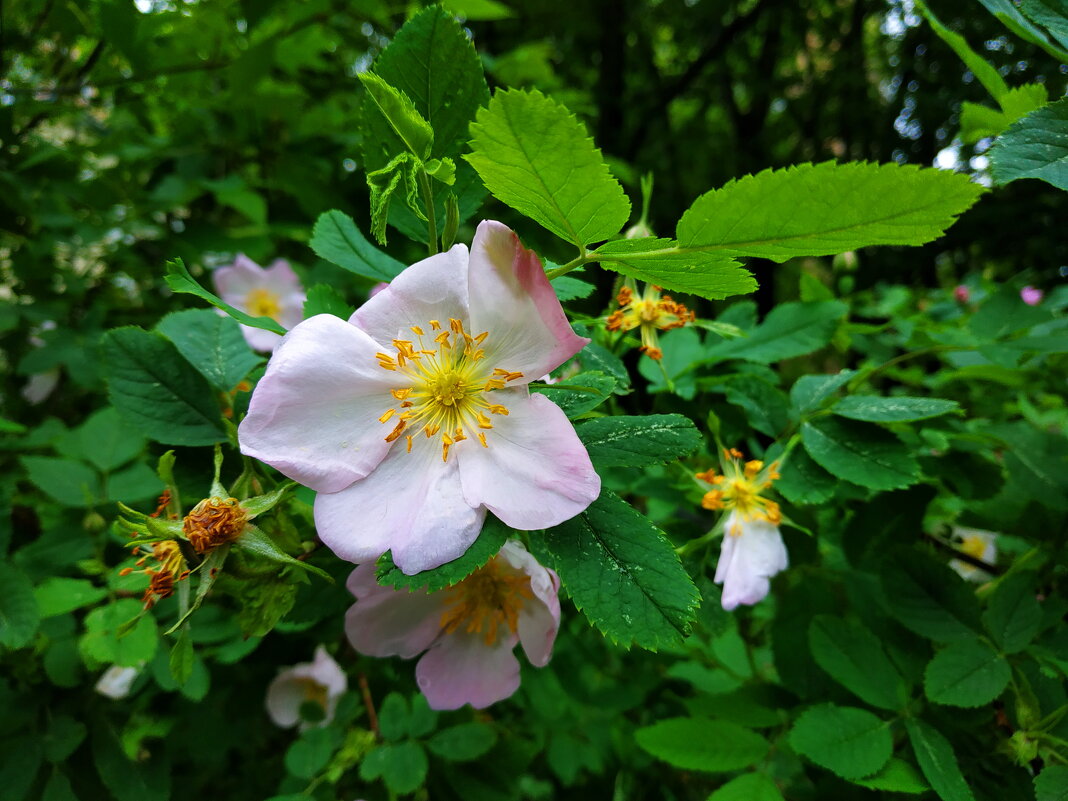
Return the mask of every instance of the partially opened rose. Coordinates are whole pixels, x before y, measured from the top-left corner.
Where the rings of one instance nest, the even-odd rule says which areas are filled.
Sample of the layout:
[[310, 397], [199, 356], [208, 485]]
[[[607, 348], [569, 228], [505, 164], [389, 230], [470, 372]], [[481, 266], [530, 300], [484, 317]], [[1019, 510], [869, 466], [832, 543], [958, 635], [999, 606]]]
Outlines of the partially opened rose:
[[[267, 268], [261, 267], [243, 254], [239, 254], [232, 265], [215, 269], [212, 278], [221, 298], [227, 303], [253, 316], [265, 316], [273, 319], [289, 330], [303, 319], [303, 306], [306, 296], [298, 277], [285, 260], [277, 259]], [[280, 342], [282, 337], [274, 332], [243, 325], [241, 330], [250, 347], [260, 351], [272, 351]]]
[[486, 221], [479, 226], [470, 253], [463, 244], [412, 265], [345, 321], [323, 314], [296, 325], [276, 350], [251, 399], [249, 412], [238, 430], [242, 450], [317, 491], [314, 516], [320, 537], [338, 556], [358, 563], [374, 559], [389, 549], [396, 564], [408, 575], [435, 567], [461, 556], [479, 534], [487, 508], [513, 529], [530, 530], [554, 526], [582, 512], [599, 495], [600, 481], [573, 427], [559, 407], [526, 386], [576, 354], [588, 341], [574, 334], [536, 255], [522, 247], [514, 233], [501, 223]]

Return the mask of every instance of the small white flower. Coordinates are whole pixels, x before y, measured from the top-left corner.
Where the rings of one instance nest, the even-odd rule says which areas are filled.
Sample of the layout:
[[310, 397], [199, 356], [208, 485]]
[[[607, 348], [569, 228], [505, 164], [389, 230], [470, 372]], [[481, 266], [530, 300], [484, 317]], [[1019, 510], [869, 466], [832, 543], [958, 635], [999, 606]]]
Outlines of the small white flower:
[[[261, 316], [272, 318], [288, 330], [300, 323], [303, 317], [303, 306], [306, 296], [299, 279], [287, 262], [281, 259], [276, 260], [267, 268], [262, 268], [243, 254], [239, 254], [232, 265], [216, 269], [213, 274], [213, 281], [222, 300], [234, 307], [255, 317]], [[259, 351], [273, 351], [283, 337], [270, 331], [242, 325], [242, 332], [250, 347]]]
[[[316, 650], [314, 661], [295, 665], [282, 671], [269, 685], [266, 697], [266, 706], [269, 716], [276, 725], [286, 728], [300, 724], [300, 730], [328, 724], [333, 718], [339, 698], [347, 690], [347, 676], [321, 644]], [[300, 712], [302, 705], [309, 702], [322, 706], [324, 718], [316, 723], [302, 722]]]
[[95, 689], [98, 693], [114, 700], [120, 700], [128, 696], [132, 685], [141, 671], [139, 667], [125, 667], [117, 665], [112, 665], [103, 673], [95, 685]]
[[[954, 526], [953, 531], [953, 539], [963, 553], [992, 565], [997, 561], [997, 549], [996, 544], [997, 534], [990, 531]], [[988, 580], [992, 577], [990, 573], [971, 564], [958, 559], [952, 559], [949, 564], [951, 568], [966, 580], [977, 582], [983, 582]]]

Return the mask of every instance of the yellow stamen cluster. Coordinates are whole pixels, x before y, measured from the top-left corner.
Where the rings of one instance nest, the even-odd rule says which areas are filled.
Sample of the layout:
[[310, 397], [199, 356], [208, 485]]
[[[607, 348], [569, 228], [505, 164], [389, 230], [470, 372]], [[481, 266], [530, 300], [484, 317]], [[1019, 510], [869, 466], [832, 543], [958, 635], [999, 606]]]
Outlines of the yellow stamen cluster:
[[262, 287], [253, 289], [245, 296], [245, 305], [247, 313], [253, 316], [263, 316], [277, 319], [281, 313], [281, 300], [278, 294]]
[[199, 553], [211, 551], [238, 538], [245, 530], [247, 523], [247, 514], [236, 498], [221, 498], [213, 497], [200, 501], [184, 519], [183, 530], [195, 550]]
[[982, 536], [976, 535], [963, 536], [960, 546], [960, 550], [965, 554], [978, 559], [982, 559], [987, 547], [987, 543]]
[[500, 557], [496, 557], [458, 584], [448, 590], [447, 607], [441, 618], [440, 626], [447, 635], [463, 629], [466, 633], [481, 633], [485, 644], [492, 645], [496, 640], [503, 624], [513, 633], [517, 632], [519, 614], [525, 602], [534, 598], [529, 577], [524, 574], [513, 571]]
[[[778, 462], [766, 466], [761, 460], [744, 461], [743, 453], [736, 449], [724, 449], [721, 461], [721, 474], [712, 469], [696, 474], [697, 479], [715, 487], [704, 494], [701, 507], [711, 510], [735, 511], [740, 518], [746, 521], [757, 519], [776, 525], [781, 524], [782, 516], [778, 503], [765, 497], [765, 493], [780, 476], [777, 470]], [[729, 534], [736, 536], [742, 533], [739, 526]]]
[[486, 366], [484, 347], [487, 331], [474, 336], [465, 331], [462, 320], [450, 319], [447, 330], [438, 320], [430, 320], [426, 327], [411, 326], [415, 340], [393, 339], [396, 354], [378, 353], [376, 357], [381, 368], [401, 374], [411, 381], [409, 385], [390, 391], [397, 405], [386, 410], [378, 419], [384, 424], [396, 419], [395, 425], [385, 439], [390, 443], [405, 435], [408, 453], [412, 450], [414, 437], [420, 429], [427, 439], [439, 436], [442, 444], [442, 459], [446, 462], [451, 446], [472, 436], [487, 448], [486, 432], [494, 427], [490, 415], [508, 415], [508, 408], [492, 401], [492, 393], [523, 377], [523, 373]]
[[[142, 600], [147, 610], [159, 600], [173, 594], [175, 583], [188, 577], [189, 573], [178, 543], [172, 540], [164, 540], [154, 544], [151, 555], [156, 565], [145, 567], [143, 571], [149, 578], [149, 585], [142, 596]], [[143, 567], [150, 557], [146, 555], [141, 557], [136, 564]], [[120, 575], [129, 575], [135, 569], [127, 567], [120, 571]], [[135, 554], [139, 553], [140, 547], [134, 549]]]
[[659, 346], [657, 331], [678, 328], [696, 320], [695, 314], [680, 303], [676, 302], [668, 295], [661, 295], [659, 287], [648, 284], [640, 297], [636, 293], [634, 284], [629, 279], [616, 297], [620, 308], [607, 317], [606, 328], [611, 331], [629, 331], [639, 327], [642, 344], [640, 350], [656, 360], [662, 359], [662, 352]]

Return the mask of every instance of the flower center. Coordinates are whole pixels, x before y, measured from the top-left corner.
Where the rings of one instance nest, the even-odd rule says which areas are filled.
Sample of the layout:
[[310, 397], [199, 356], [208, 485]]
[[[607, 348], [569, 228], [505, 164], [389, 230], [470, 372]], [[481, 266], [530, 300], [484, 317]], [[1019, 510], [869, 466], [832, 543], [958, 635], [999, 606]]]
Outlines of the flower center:
[[616, 299], [620, 308], [613, 312], [606, 321], [606, 328], [610, 331], [629, 331], [639, 327], [642, 343], [640, 351], [655, 359], [662, 359], [662, 352], [659, 347], [657, 331], [677, 328], [695, 320], [695, 315], [682, 304], [676, 302], [668, 295], [661, 295], [660, 289], [653, 285], [647, 285], [641, 297], [636, 296], [632, 282], [622, 287]]
[[964, 553], [978, 559], [982, 558], [986, 549], [986, 543], [983, 537], [976, 535], [968, 535], [963, 538], [960, 549]]
[[392, 390], [391, 394], [398, 403], [379, 416], [380, 423], [387, 423], [396, 416], [396, 425], [385, 438], [390, 443], [404, 435], [407, 441], [407, 451], [411, 452], [415, 435], [421, 430], [427, 438], [441, 437], [443, 462], [447, 460], [450, 447], [471, 435], [487, 448], [486, 432], [494, 427], [490, 415], [508, 415], [508, 408], [493, 401], [492, 393], [523, 377], [523, 373], [491, 367], [485, 363], [484, 345], [488, 332], [473, 336], [465, 331], [461, 320], [450, 319], [447, 331], [437, 320], [429, 321], [427, 328], [411, 326], [415, 340], [392, 340], [397, 354], [376, 353], [380, 368], [401, 374], [410, 381], [408, 386]]
[[277, 319], [281, 312], [281, 300], [278, 294], [264, 288], [255, 288], [248, 293], [245, 299], [246, 310], [251, 316], [263, 316]]
[[529, 577], [509, 570], [501, 565], [499, 558], [495, 558], [448, 591], [447, 608], [441, 618], [440, 625], [445, 634], [452, 634], [462, 628], [468, 633], [482, 633], [485, 644], [493, 645], [503, 624], [513, 633], [517, 632], [519, 614], [526, 600], [533, 600]]
[[[742, 453], [736, 449], [724, 450], [723, 474], [718, 474], [711, 470], [696, 474], [696, 478], [718, 488], [706, 492], [702, 500], [702, 507], [707, 509], [734, 511], [745, 521], [759, 519], [778, 526], [782, 519], [780, 507], [776, 502], [765, 497], [764, 493], [779, 476], [776, 461], [766, 467], [762, 461], [752, 460], [742, 463]], [[741, 535], [741, 526], [735, 526], [728, 533], [734, 536]]]

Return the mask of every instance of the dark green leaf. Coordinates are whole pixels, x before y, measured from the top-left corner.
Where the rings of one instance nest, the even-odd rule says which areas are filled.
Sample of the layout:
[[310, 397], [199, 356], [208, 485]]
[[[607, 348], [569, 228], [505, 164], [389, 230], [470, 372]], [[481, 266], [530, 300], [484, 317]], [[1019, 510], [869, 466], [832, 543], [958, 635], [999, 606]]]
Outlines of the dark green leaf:
[[815, 410], [821, 406], [823, 402], [849, 381], [856, 373], [851, 370], [843, 370], [838, 373], [829, 375], [808, 375], [800, 377], [790, 389], [790, 398], [795, 414], [799, 416]]
[[1028, 114], [1015, 122], [996, 141], [990, 152], [992, 176], [997, 183], [1002, 185], [1024, 178], [1037, 178], [1068, 192], [1068, 98], [1064, 98]]
[[472, 722], [456, 725], [437, 732], [426, 743], [428, 749], [433, 753], [445, 759], [458, 762], [475, 760], [487, 753], [496, 744], [497, 738], [495, 730], [485, 723]]
[[862, 625], [855, 623], [848, 623], [840, 618], [826, 615], [815, 616], [809, 627], [809, 639], [812, 655], [822, 669], [866, 703], [888, 710], [901, 710], [906, 700], [906, 689], [902, 677], [886, 655], [878, 638]]
[[34, 591], [41, 618], [47, 618], [67, 613], [92, 604], [107, 596], [107, 589], [94, 585], [90, 580], [61, 577], [50, 577], [37, 586]]
[[1002, 693], [1011, 678], [1011, 671], [1007, 662], [988, 645], [979, 639], [970, 639], [952, 643], [938, 652], [928, 665], [925, 673], [924, 684], [927, 697], [937, 703], [961, 707], [975, 707], [987, 705]]
[[902, 549], [884, 564], [881, 577], [885, 596], [892, 600], [890, 611], [905, 626], [921, 635], [940, 642], [948, 642], [974, 639], [978, 628], [978, 609], [975, 597], [970, 587], [944, 563], [938, 562], [914, 550]]
[[764, 758], [768, 750], [768, 742], [755, 732], [730, 722], [693, 717], [666, 719], [637, 730], [634, 736], [639, 746], [654, 756], [678, 768], [711, 772], [724, 772], [737, 770], [755, 764]]
[[691, 454], [699, 448], [703, 441], [701, 434], [690, 420], [682, 415], [666, 415], [626, 416], [602, 417], [582, 423], [575, 428], [595, 466], [601, 468], [624, 466], [639, 467], [659, 462], [669, 462]]
[[952, 746], [941, 733], [922, 720], [911, 718], [905, 721], [906, 729], [920, 768], [933, 789], [943, 801], [976, 801], [961, 772]]
[[711, 299], [719, 299], [755, 291], [757, 284], [751, 273], [729, 256], [712, 253], [703, 253], [681, 248], [671, 239], [653, 237], [638, 239], [619, 239], [604, 244], [591, 254], [604, 267], [635, 279], [655, 284], [669, 290], [684, 292]]
[[375, 247], [363, 235], [352, 218], [338, 210], [331, 210], [320, 215], [315, 224], [309, 244], [316, 255], [353, 273], [379, 282], [390, 282], [404, 269], [405, 265]]
[[1037, 634], [1042, 624], [1042, 609], [1036, 598], [1036, 576], [1028, 571], [1009, 575], [1000, 580], [989, 600], [988, 606], [982, 617], [983, 624], [1003, 653], [1016, 653], [1027, 647]]
[[802, 441], [806, 450], [813, 460], [834, 476], [871, 489], [894, 489], [907, 487], [919, 479], [919, 466], [905, 444], [892, 433], [875, 425], [832, 418], [823, 418], [802, 425]]
[[595, 408], [608, 399], [616, 388], [617, 382], [614, 377], [599, 371], [586, 371], [552, 384], [537, 384], [532, 386], [532, 390], [546, 396], [562, 409], [569, 418], [576, 418]]
[[0, 562], [0, 644], [10, 649], [22, 648], [31, 642], [37, 630], [40, 618], [38, 604], [35, 598], [33, 586], [23, 573], [14, 567], [4, 562]]
[[783, 797], [773, 780], [763, 773], [748, 773], [735, 778], [712, 793], [706, 801], [783, 801]]
[[955, 401], [933, 398], [903, 397], [899, 396], [890, 397], [852, 395], [844, 398], [832, 407], [836, 415], [856, 420], [883, 423], [916, 421], [931, 418], [959, 410], [959, 405]]
[[411, 575], [404, 574], [393, 562], [389, 551], [379, 558], [376, 570], [376, 579], [379, 584], [409, 591], [423, 589], [429, 592], [436, 592], [457, 583], [485, 564], [493, 557], [497, 555], [513, 531], [494, 516], [487, 514], [486, 520], [477, 539], [462, 556], [436, 568]]
[[883, 768], [891, 757], [893, 745], [888, 723], [865, 710], [828, 704], [822, 704], [808, 709], [797, 720], [789, 736], [790, 744], [795, 750], [815, 763], [847, 779], [859, 779], [873, 774]]
[[30, 481], [59, 504], [71, 507], [85, 507], [99, 503], [101, 491], [100, 479], [96, 472], [82, 462], [51, 457], [33, 456], [20, 457], [20, 462]]
[[718, 342], [708, 349], [707, 363], [731, 359], [742, 359], [762, 363], [770, 363], [807, 354], [826, 346], [830, 341], [847, 310], [846, 305], [839, 301], [822, 301], [814, 303], [787, 303], [776, 306], [759, 326], [744, 337]]
[[283, 335], [287, 332], [277, 321], [265, 316], [254, 317], [224, 302], [217, 296], [203, 288], [191, 275], [180, 258], [167, 263], [166, 283], [174, 293], [191, 294], [222, 310], [239, 323]]
[[196, 309], [173, 312], [164, 317], [157, 326], [157, 330], [169, 339], [187, 361], [217, 389], [229, 392], [255, 367], [262, 363], [262, 359], [252, 352], [241, 333], [239, 326], [234, 320], [206, 309]]
[[361, 72], [357, 76], [367, 92], [367, 96], [371, 103], [364, 108], [372, 107], [377, 110], [410, 152], [423, 161], [429, 158], [434, 138], [434, 133], [429, 123], [419, 114], [411, 100], [404, 92], [390, 85], [379, 76], [371, 72]]
[[309, 288], [303, 309], [304, 319], [320, 314], [330, 314], [346, 320], [351, 316], [353, 309], [338, 290], [332, 286], [324, 284], [319, 284]]

